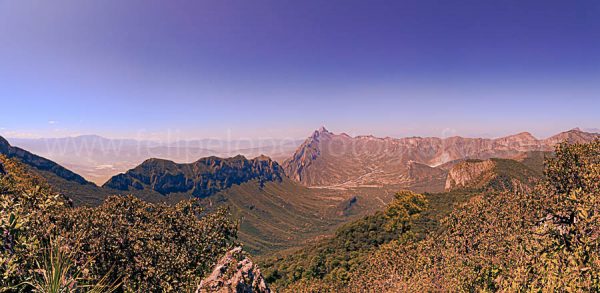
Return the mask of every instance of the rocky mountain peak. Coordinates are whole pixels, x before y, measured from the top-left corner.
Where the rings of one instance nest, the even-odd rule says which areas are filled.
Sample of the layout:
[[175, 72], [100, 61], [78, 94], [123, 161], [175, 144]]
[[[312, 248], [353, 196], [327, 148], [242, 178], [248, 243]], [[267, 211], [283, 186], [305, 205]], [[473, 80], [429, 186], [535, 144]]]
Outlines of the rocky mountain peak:
[[496, 140], [500, 143], [519, 144], [517, 145], [524, 144], [534, 144], [538, 142], [537, 138], [534, 137], [531, 133], [527, 132], [522, 132], [520, 133], [500, 138]]
[[317, 141], [318, 141], [323, 138], [332, 136], [333, 134], [333, 133], [329, 131], [323, 126], [318, 129], [314, 131], [310, 138], [311, 139]]
[[321, 126], [318, 130], [316, 130], [317, 132], [322, 133], [330, 133], [326, 128], [325, 126]]
[[521, 140], [538, 140], [529, 132], [522, 132], [512, 136]]
[[263, 154], [260, 155], [253, 159], [259, 161], [264, 161], [271, 162], [272, 160], [271, 158]]
[[578, 127], [573, 129], [569, 130], [550, 137], [544, 140], [546, 144], [552, 145], [563, 142], [572, 143], [583, 143], [591, 141], [595, 139], [600, 139], [600, 134], [594, 133], [583, 132]]

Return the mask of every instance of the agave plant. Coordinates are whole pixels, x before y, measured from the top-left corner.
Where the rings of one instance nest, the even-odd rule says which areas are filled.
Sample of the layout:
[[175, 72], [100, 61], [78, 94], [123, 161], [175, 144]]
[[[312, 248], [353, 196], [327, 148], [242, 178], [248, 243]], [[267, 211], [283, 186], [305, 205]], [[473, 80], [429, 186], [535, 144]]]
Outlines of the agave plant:
[[24, 284], [35, 292], [54, 293], [86, 292], [95, 293], [104, 293], [113, 292], [119, 288], [120, 284], [118, 281], [114, 282], [109, 281], [108, 274], [94, 283], [90, 282], [85, 276], [89, 262], [83, 265], [76, 265], [71, 254], [68, 251], [68, 247], [60, 245], [60, 241], [54, 239], [49, 245], [41, 263], [37, 262], [37, 267], [36, 274], [30, 282]]

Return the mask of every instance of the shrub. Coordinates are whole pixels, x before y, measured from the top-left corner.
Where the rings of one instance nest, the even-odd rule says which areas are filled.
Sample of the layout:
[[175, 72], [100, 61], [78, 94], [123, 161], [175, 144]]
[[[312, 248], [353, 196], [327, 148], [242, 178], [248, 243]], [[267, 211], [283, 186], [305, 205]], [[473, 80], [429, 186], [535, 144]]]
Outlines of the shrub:
[[0, 291], [15, 290], [17, 286], [31, 279], [36, 268], [35, 264], [45, 236], [40, 227], [47, 225], [47, 219], [66, 210], [67, 201], [60, 195], [53, 192], [44, 180], [32, 174], [24, 166], [17, 162], [0, 155], [0, 162], [4, 167], [4, 174], [0, 174]]
[[[66, 288], [70, 291], [78, 291], [82, 286], [120, 283], [122, 291], [147, 292], [181, 291], [187, 288], [194, 288], [204, 275], [232, 245], [237, 231], [237, 224], [231, 221], [228, 210], [221, 209], [207, 215], [195, 200], [184, 201], [174, 206], [148, 203], [131, 196], [124, 197], [116, 196], [110, 197], [98, 208], [72, 208], [67, 200], [53, 191], [43, 180], [19, 163], [0, 156], [6, 172], [0, 178], [0, 291], [11, 291], [19, 289], [27, 291], [38, 289], [44, 291], [50, 288]], [[50, 276], [58, 277], [58, 282], [49, 282]], [[60, 240], [60, 250], [55, 247], [54, 240]]]

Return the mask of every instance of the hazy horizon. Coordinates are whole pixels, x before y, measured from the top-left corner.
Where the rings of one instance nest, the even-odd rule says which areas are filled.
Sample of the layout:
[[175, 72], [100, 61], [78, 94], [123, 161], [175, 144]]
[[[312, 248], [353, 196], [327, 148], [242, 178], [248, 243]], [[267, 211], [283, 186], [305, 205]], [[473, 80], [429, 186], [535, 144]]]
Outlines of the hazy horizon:
[[[222, 136], [196, 137], [189, 137], [176, 132], [167, 134], [166, 138], [156, 138], [141, 136], [114, 137], [101, 135], [93, 133], [75, 134], [52, 136], [51, 134], [47, 136], [16, 136], [4, 135], [0, 129], [0, 136], [9, 140], [33, 140], [56, 139], [64, 139], [86, 137], [95, 137], [112, 140], [133, 140], [143, 142], [170, 143], [178, 142], [209, 141], [248, 141], [257, 142], [264, 141], [291, 142], [304, 140], [320, 128], [315, 128], [306, 130], [306, 135], [299, 137], [271, 137], [267, 136], [241, 137], [233, 137], [230, 132]], [[372, 133], [351, 133], [341, 130], [335, 130], [325, 126], [320, 126], [325, 128], [330, 132], [337, 134], [346, 134], [352, 137], [371, 135], [380, 138], [390, 137], [391, 138], [418, 137], [434, 137], [445, 138], [454, 136], [458, 136], [468, 138], [488, 138], [492, 139], [517, 134], [524, 132], [528, 132], [538, 139], [544, 139], [562, 132], [578, 129], [584, 132], [595, 133], [600, 133], [600, 128], [591, 128], [573, 127], [553, 132], [547, 135], [537, 135], [533, 132], [525, 129], [500, 135], [492, 135], [487, 133], [468, 135], [463, 135], [452, 129], [445, 129], [440, 132], [440, 135], [426, 135], [410, 134], [401, 136], [379, 135], [375, 135]]]

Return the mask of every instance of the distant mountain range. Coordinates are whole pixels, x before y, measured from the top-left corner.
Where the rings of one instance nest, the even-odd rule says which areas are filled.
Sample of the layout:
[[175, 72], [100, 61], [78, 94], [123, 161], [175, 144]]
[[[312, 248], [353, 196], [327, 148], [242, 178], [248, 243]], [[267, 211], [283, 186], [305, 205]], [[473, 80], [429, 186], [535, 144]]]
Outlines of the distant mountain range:
[[550, 152], [557, 143], [564, 141], [571, 143], [591, 141], [600, 138], [600, 134], [584, 132], [578, 129], [563, 132], [545, 139], [538, 139], [526, 132], [495, 139], [454, 137], [444, 138], [429, 137], [381, 138], [370, 136], [362, 136], [352, 137], [346, 134], [335, 134], [322, 127], [313, 133], [296, 151], [292, 157], [284, 162], [285, 173], [293, 180], [306, 186], [342, 188], [391, 185], [410, 186], [434, 177], [446, 177], [439, 171], [446, 171], [455, 162], [466, 159], [521, 158], [532, 152]]
[[267, 139], [243, 140], [204, 139], [200, 140], [180, 140], [168, 142], [163, 142], [147, 140], [121, 139], [110, 139], [95, 135], [84, 135], [75, 137], [55, 138], [10, 138], [11, 143], [36, 154], [53, 160], [83, 176], [88, 180], [100, 185], [116, 174], [124, 172], [138, 165], [149, 158], [159, 158], [174, 161], [180, 163], [189, 163], [194, 162], [200, 158], [209, 156], [232, 157], [240, 154], [249, 157], [255, 157], [261, 155], [266, 155], [281, 162], [290, 156], [303, 140]]

